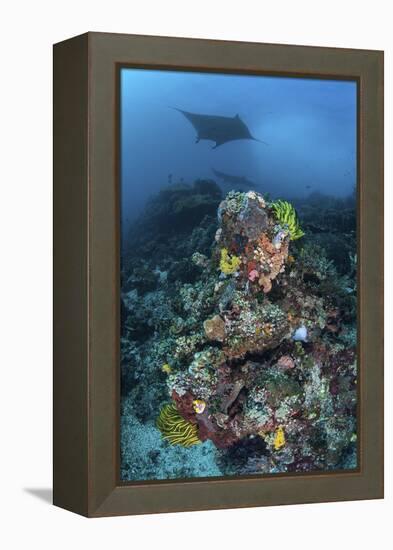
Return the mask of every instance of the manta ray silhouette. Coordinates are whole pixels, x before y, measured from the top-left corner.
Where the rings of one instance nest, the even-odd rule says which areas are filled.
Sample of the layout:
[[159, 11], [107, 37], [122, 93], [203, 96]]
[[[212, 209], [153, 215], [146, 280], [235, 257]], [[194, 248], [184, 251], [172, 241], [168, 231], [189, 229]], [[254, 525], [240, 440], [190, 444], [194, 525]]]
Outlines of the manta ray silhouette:
[[238, 176], [225, 173], [212, 168], [212, 172], [214, 173], [217, 178], [221, 179], [223, 183], [231, 185], [235, 185], [243, 187], [256, 187], [255, 183], [244, 176]]
[[252, 136], [246, 124], [241, 119], [238, 114], [233, 117], [200, 114], [188, 112], [177, 108], [174, 109], [178, 111], [184, 115], [194, 127], [197, 133], [196, 144], [201, 140], [209, 140], [215, 142], [214, 149], [230, 141], [247, 139], [257, 141], [266, 144]]

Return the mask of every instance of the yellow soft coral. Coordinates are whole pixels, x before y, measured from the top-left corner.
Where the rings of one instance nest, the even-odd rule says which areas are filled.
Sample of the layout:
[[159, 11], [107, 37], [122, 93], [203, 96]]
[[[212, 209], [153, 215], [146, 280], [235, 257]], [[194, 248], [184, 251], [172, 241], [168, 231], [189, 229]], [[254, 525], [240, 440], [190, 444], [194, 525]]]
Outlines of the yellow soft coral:
[[197, 426], [186, 420], [181, 416], [174, 403], [166, 404], [161, 410], [157, 422], [157, 427], [161, 432], [164, 439], [168, 441], [172, 446], [177, 444], [186, 447], [201, 443], [199, 442]]
[[227, 275], [235, 273], [238, 269], [241, 261], [240, 258], [234, 255], [231, 256], [226, 248], [222, 248], [221, 251], [220, 268], [221, 272]]
[[206, 402], [202, 400], [198, 399], [197, 399], [193, 401], [193, 407], [194, 411], [198, 414], [202, 414], [204, 411], [206, 407]]
[[167, 363], [165, 363], [162, 367], [161, 369], [163, 373], [169, 374], [173, 371], [172, 370], [171, 366]]
[[274, 441], [274, 448], [276, 451], [282, 448], [285, 444], [286, 443], [284, 429], [280, 425], [275, 432]]

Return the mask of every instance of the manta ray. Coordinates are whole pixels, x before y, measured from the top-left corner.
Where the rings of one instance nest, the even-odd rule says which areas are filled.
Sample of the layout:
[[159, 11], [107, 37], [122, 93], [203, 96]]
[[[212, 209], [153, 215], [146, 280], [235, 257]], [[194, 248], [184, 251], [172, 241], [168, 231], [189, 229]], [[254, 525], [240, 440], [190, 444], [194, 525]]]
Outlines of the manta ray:
[[209, 140], [215, 142], [214, 149], [230, 141], [247, 139], [257, 141], [264, 143], [252, 136], [246, 124], [241, 119], [238, 114], [233, 117], [210, 115], [193, 113], [176, 108], [175, 109], [184, 115], [194, 127], [197, 133], [196, 144], [201, 140]]
[[249, 187], [256, 187], [255, 183], [244, 176], [237, 176], [224, 173], [213, 168], [212, 169], [212, 170], [216, 177], [220, 179], [225, 183], [232, 185], [244, 186]]

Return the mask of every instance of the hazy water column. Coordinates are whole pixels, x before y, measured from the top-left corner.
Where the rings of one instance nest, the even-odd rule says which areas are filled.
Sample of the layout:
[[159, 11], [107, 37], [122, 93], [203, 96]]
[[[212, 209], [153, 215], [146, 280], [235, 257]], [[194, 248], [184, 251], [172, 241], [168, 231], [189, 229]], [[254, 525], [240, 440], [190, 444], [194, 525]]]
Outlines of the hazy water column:
[[[242, 175], [256, 182], [262, 192], [268, 192], [275, 196], [301, 197], [315, 191], [340, 196], [351, 194], [356, 181], [356, 82], [311, 79], [164, 71], [124, 68], [121, 73], [121, 203], [122, 231], [124, 236], [129, 224], [140, 212], [147, 198], [172, 181], [191, 182], [198, 178], [215, 178], [211, 168], [231, 174]], [[252, 141], [234, 141], [212, 150], [212, 142], [202, 141], [195, 144], [196, 132], [184, 116], [172, 107], [199, 113], [233, 116], [239, 114], [255, 137], [267, 142], [268, 146]]]

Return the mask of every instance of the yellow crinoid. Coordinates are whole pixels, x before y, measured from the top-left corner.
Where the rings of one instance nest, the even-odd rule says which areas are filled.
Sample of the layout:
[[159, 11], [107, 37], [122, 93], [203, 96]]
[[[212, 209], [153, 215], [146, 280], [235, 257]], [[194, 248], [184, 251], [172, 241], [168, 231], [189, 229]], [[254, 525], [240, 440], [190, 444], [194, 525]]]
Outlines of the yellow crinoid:
[[290, 240], [296, 240], [300, 238], [305, 234], [300, 227], [299, 222], [296, 211], [292, 204], [287, 201], [281, 200], [277, 200], [270, 205], [278, 222], [282, 225], [287, 227], [290, 235]]
[[157, 420], [157, 428], [161, 431], [163, 439], [167, 440], [172, 445], [180, 445], [185, 447], [189, 447], [200, 443], [197, 426], [186, 420], [181, 416], [174, 403], [163, 405]]

